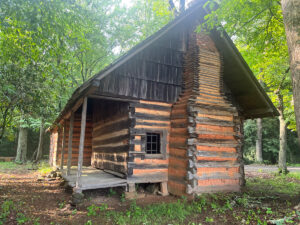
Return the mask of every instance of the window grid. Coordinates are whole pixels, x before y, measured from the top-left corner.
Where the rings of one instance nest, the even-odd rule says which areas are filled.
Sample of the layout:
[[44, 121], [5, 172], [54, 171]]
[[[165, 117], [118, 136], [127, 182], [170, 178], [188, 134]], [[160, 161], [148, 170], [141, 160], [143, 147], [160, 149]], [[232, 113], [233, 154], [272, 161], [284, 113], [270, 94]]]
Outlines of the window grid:
[[160, 154], [160, 134], [158, 133], [146, 133], [146, 154]]

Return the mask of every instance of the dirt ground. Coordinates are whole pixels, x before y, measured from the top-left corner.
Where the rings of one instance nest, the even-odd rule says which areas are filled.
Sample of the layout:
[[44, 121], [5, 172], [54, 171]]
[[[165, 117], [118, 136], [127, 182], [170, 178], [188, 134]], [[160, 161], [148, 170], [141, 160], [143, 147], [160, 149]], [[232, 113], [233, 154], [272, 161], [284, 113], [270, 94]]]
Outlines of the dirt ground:
[[[0, 170], [0, 203], [8, 199], [18, 203], [18, 207], [22, 207], [22, 211], [26, 216], [30, 215], [29, 219], [33, 220], [37, 218], [40, 224], [84, 224], [87, 220], [87, 213], [86, 208], [93, 204], [97, 205], [103, 203], [108, 204], [110, 210], [126, 210], [130, 204], [129, 200], [124, 202], [120, 201], [120, 195], [124, 192], [123, 188], [114, 188], [112, 192], [110, 189], [96, 190], [85, 192], [85, 200], [81, 206], [76, 208], [70, 206], [71, 195], [70, 191], [65, 189], [63, 185], [63, 181], [59, 179], [51, 180], [44, 179], [41, 181], [37, 181], [40, 177], [40, 173], [35, 171], [25, 169], [23, 170], [13, 170], [4, 172]], [[136, 203], [142, 206], [154, 203], [161, 202], [173, 202], [177, 200], [177, 198], [173, 196], [168, 196], [164, 197], [148, 193], [142, 193], [143, 198], [137, 199]], [[14, 215], [4, 223], [9, 225], [18, 224], [15, 220], [15, 215]]]
[[[39, 182], [40, 173], [36, 171], [21, 168], [13, 170], [1, 171], [0, 167], [0, 207], [6, 200], [11, 200], [15, 203], [17, 208], [20, 208], [25, 218], [22, 221], [22, 214], [12, 213], [6, 220], [4, 224], [35, 224], [33, 225], [43, 224], [115, 224], [111, 221], [109, 221], [105, 218], [97, 217], [96, 222], [88, 223], [87, 207], [91, 205], [108, 204], [109, 210], [126, 211], [130, 206], [131, 202], [127, 201], [123, 201], [123, 189], [119, 188], [111, 190], [107, 189], [103, 190], [85, 192], [85, 202], [78, 208], [73, 208], [69, 205], [71, 194], [62, 186], [62, 180], [57, 179], [51, 180], [43, 179]], [[211, 210], [207, 210], [192, 219], [198, 223], [189, 223], [189, 217], [181, 224], [212, 224], [243, 224], [237, 221], [242, 218], [245, 213], [241, 211], [234, 212], [230, 214], [223, 214], [213, 220], [214, 222], [208, 220], [207, 218], [214, 217], [216, 213]], [[276, 217], [285, 217], [287, 210], [293, 211], [294, 206], [299, 203], [300, 195], [291, 196], [282, 194], [268, 199], [270, 197], [264, 197], [264, 206], [268, 206], [265, 210], [269, 207], [277, 210]], [[142, 207], [153, 203], [172, 202], [177, 202], [179, 198], [172, 196], [164, 197], [144, 192], [141, 199], [137, 199], [136, 204]], [[267, 179], [273, 179], [269, 173], [261, 172], [257, 167], [256, 170], [246, 170], [246, 177], [250, 179], [262, 178]], [[261, 189], [256, 192], [254, 187], [252, 195], [262, 196], [267, 195]], [[254, 210], [258, 210], [259, 206], [254, 206]], [[1, 213], [0, 215], [0, 225], [1, 223]], [[258, 224], [251, 222], [249, 224]], [[212, 203], [209, 207], [213, 207]], [[16, 220], [17, 217], [21, 219]], [[243, 223], [248, 224], [244, 221]]]
[[[274, 165], [268, 165], [256, 164], [253, 164], [249, 165], [245, 165], [245, 171], [248, 172], [258, 172], [258, 171], [266, 173], [273, 172], [277, 172], [278, 170], [278, 166]], [[293, 167], [289, 166], [287, 167], [288, 171], [293, 172], [300, 172], [300, 167]]]

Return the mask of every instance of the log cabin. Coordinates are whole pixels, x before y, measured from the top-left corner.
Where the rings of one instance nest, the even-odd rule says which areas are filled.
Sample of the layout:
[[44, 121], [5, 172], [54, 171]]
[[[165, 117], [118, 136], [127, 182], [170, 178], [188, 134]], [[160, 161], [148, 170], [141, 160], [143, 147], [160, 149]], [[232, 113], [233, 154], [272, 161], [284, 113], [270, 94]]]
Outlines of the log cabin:
[[[212, 30], [208, 33], [195, 32], [196, 28], [202, 23], [207, 13], [203, 7], [204, 2], [200, 1], [191, 7], [160, 30], [139, 44], [106, 68], [77, 88], [56, 120], [51, 130], [50, 164], [64, 169], [76, 191], [117, 186], [126, 186], [128, 191], [134, 191], [135, 184], [144, 183], [160, 183], [162, 194], [185, 195], [194, 195], [211, 192], [239, 191], [244, 182], [244, 171], [242, 147], [243, 143], [243, 120], [250, 118], [258, 118], [276, 116], [278, 112], [258, 82], [247, 64], [225, 31]], [[72, 166], [77, 166], [72, 174]], [[93, 173], [94, 179], [88, 177]]]

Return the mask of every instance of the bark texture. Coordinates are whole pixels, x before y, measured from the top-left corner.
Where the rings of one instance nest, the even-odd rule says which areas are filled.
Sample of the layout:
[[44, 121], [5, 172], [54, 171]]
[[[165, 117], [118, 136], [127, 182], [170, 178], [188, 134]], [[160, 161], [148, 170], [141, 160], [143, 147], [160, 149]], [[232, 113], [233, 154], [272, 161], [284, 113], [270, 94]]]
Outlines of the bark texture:
[[17, 154], [15, 160], [17, 162], [22, 162], [22, 163], [26, 162], [27, 158], [27, 140], [28, 132], [27, 128], [24, 128], [20, 127], [19, 130], [18, 144], [17, 149]]
[[257, 122], [257, 132], [256, 149], [256, 161], [260, 163], [264, 162], [263, 161], [262, 152], [262, 130], [263, 126], [262, 123], [262, 119], [260, 118], [258, 118], [256, 122]]
[[284, 174], [288, 173], [287, 172], [286, 157], [287, 142], [286, 127], [286, 123], [283, 117], [280, 115], [279, 119], [280, 123], [280, 142], [279, 159], [278, 164], [280, 171]]
[[40, 129], [39, 142], [38, 146], [37, 153], [35, 161], [38, 162], [42, 157], [42, 152], [44, 137], [44, 123], [42, 119]]
[[279, 136], [280, 140], [279, 147], [279, 153], [278, 166], [281, 173], [286, 174], [287, 172], [286, 158], [287, 146], [287, 132], [286, 134], [287, 125], [284, 118], [284, 112], [283, 97], [282, 95], [278, 93], [277, 96], [279, 104], [278, 110], [280, 115], [279, 117], [280, 127], [280, 132]]
[[292, 80], [293, 89], [294, 105], [294, 109], [296, 117], [296, 121], [299, 141], [300, 139], [300, 0], [281, 0], [281, 4], [283, 13], [283, 19], [285, 27], [287, 43], [289, 52], [290, 62], [290, 69]]

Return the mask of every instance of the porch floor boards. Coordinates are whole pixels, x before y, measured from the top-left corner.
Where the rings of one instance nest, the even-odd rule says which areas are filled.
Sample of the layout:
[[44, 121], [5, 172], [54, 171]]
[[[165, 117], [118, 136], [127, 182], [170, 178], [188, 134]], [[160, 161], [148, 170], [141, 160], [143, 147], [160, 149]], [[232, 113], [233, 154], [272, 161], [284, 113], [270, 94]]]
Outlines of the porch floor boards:
[[[102, 170], [97, 169], [90, 167], [83, 167], [82, 170], [81, 182], [82, 184], [81, 190], [86, 190], [97, 189], [113, 187], [122, 186], [126, 186], [127, 184], [127, 179], [123, 179], [119, 177], [117, 177], [111, 174], [107, 173]], [[66, 175], [66, 167], [65, 167], [62, 173], [62, 177], [66, 180], [71, 187], [75, 187], [76, 185], [77, 173], [77, 167], [72, 167], [69, 176]]]

